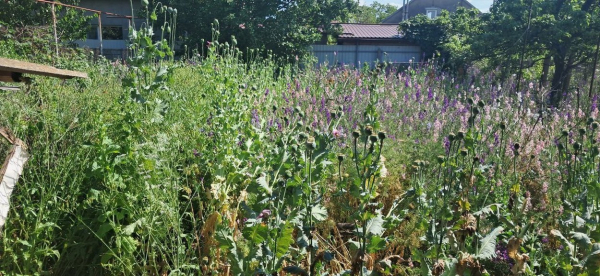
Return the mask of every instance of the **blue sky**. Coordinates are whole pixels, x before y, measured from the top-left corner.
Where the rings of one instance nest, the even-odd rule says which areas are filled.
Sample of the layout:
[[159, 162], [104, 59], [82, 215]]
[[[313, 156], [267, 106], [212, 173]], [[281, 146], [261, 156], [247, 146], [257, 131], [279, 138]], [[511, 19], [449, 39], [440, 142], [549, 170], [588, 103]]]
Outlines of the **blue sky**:
[[[493, 0], [469, 0], [469, 2], [483, 12], [487, 12], [492, 4]], [[401, 0], [359, 0], [360, 4], [365, 5], [369, 5], [373, 2], [376, 1], [380, 3], [387, 4], [387, 3], [398, 6], [399, 7], [401, 6], [403, 1]]]

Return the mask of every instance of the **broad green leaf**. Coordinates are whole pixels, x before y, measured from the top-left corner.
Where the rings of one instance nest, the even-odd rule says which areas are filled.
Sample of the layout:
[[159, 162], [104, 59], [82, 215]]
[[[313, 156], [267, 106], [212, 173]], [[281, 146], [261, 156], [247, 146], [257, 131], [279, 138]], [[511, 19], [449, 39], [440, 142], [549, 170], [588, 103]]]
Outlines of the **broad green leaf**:
[[492, 204], [487, 206], [486, 206], [479, 211], [478, 211], [472, 214], [475, 216], [479, 216], [485, 214], [485, 215], [495, 213], [500, 209], [502, 205], [500, 204]]
[[261, 175], [257, 180], [257, 184], [266, 192], [270, 195], [273, 193], [272, 189], [269, 185], [269, 182], [266, 176], [265, 175]]
[[386, 240], [385, 239], [378, 236], [372, 236], [370, 241], [367, 247], [367, 252], [370, 253], [375, 253], [385, 248], [386, 244]]
[[311, 210], [313, 219], [318, 222], [319, 222], [323, 221], [327, 219], [327, 211], [324, 206], [320, 205], [321, 204], [317, 204], [313, 206]]
[[140, 221], [137, 221], [127, 226], [122, 229], [123, 234], [128, 236], [132, 235], [135, 230], [136, 226], [138, 226], [139, 222]]
[[580, 246], [585, 248], [587, 249], [592, 245], [592, 241], [591, 240], [586, 234], [578, 232], [570, 232], [571, 236]]
[[480, 241], [480, 247], [477, 254], [476, 258], [484, 260], [486, 259], [490, 259], [496, 256], [496, 239], [499, 234], [503, 231], [503, 227], [499, 226], [493, 230], [485, 237]]
[[276, 256], [277, 258], [281, 258], [283, 256], [288, 253], [290, 245], [293, 243], [293, 234], [294, 228], [292, 224], [291, 223], [287, 223], [283, 228], [277, 241]]
[[244, 228], [243, 232], [243, 236], [248, 240], [252, 241], [253, 243], [258, 244], [264, 241], [268, 238], [268, 227], [265, 225], [260, 224], [256, 224], [256, 225]]
[[377, 216], [369, 220], [367, 224], [366, 231], [368, 233], [370, 233], [376, 235], [382, 235], [385, 230], [383, 226], [384, 221], [381, 215], [377, 215]]
[[559, 239], [563, 245], [569, 249], [569, 254], [572, 256], [574, 253], [574, 245], [567, 239], [563, 236], [561, 232], [555, 229], [554, 229], [550, 231], [551, 235], [555, 236], [555, 237], [559, 238]]

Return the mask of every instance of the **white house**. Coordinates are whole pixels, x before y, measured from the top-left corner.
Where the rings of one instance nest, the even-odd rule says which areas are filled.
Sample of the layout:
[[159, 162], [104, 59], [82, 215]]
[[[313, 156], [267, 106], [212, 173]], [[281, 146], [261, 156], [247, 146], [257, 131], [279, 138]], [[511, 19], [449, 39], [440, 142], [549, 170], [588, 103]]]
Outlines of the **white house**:
[[75, 41], [81, 47], [86, 47], [110, 59], [119, 58], [124, 58], [127, 54], [127, 41], [130, 26], [134, 23], [138, 27], [146, 19], [132, 19], [141, 8], [141, 4], [139, 0], [133, 0], [133, 14], [130, 0], [104, 0], [100, 1], [88, 0], [81, 0], [79, 6], [86, 9], [88, 13], [98, 13], [101, 15], [90, 22], [90, 28], [85, 41]]

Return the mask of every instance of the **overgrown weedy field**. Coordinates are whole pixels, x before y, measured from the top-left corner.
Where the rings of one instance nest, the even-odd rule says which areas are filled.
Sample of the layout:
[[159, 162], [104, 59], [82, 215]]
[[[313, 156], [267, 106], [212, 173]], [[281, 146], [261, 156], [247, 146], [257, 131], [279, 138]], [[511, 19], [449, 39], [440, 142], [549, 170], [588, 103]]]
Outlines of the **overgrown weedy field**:
[[9, 127], [28, 144], [31, 157], [12, 198], [12, 208], [0, 238], [0, 275], [399, 275], [598, 275], [600, 262], [599, 196], [598, 97], [570, 94], [558, 109], [545, 106], [547, 93], [526, 81], [518, 93], [512, 79], [502, 80], [473, 71], [462, 77], [441, 72], [434, 63], [414, 63], [406, 68], [361, 69], [289, 66], [281, 68], [268, 59], [242, 63], [235, 45], [212, 44], [206, 57], [195, 56], [180, 62], [157, 61], [156, 57], [172, 56], [167, 43], [145, 43], [149, 35], [141, 32], [133, 43], [134, 56], [127, 64], [101, 62], [78, 65], [90, 74], [90, 80], [65, 82], [40, 78], [22, 92], [0, 93], [0, 125]]

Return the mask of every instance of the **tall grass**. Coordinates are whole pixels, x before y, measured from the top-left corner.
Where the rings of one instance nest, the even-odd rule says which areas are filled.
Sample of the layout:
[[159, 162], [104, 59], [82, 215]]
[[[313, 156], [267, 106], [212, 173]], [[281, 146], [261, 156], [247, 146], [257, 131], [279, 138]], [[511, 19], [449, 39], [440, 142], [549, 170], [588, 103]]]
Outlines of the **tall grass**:
[[[477, 72], [461, 80], [438, 70], [434, 63], [413, 64], [407, 69], [374, 70], [343, 68], [299, 69], [296, 64], [280, 69], [270, 60], [241, 61], [235, 46], [212, 44], [206, 57], [195, 56], [184, 62], [157, 62], [152, 54], [126, 64], [103, 62], [88, 65], [89, 81], [61, 81], [39, 78], [22, 92], [0, 94], [0, 122], [28, 144], [31, 157], [11, 200], [12, 208], [0, 242], [0, 274], [113, 275], [195, 274], [202, 275], [293, 273], [314, 275], [343, 273], [367, 274], [373, 271], [386, 275], [440, 273], [453, 269], [495, 275], [526, 273], [592, 273], [597, 252], [595, 219], [597, 207], [597, 99], [568, 97], [561, 108], [546, 109], [543, 92], [526, 85], [524, 91], [515, 91], [513, 80], [502, 82]], [[152, 51], [164, 46], [160, 41]]]

